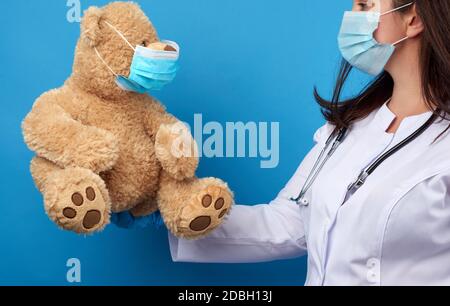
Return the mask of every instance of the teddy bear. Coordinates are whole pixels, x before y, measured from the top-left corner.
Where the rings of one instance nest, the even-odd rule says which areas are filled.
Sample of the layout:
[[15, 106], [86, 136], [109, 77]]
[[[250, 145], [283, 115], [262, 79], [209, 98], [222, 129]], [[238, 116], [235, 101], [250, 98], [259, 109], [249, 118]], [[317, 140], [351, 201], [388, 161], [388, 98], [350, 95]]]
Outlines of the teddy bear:
[[[104, 229], [110, 222], [112, 213], [128, 212], [137, 218], [159, 213], [168, 229], [178, 238], [195, 239], [206, 236], [219, 226], [230, 212], [233, 204], [233, 194], [226, 183], [217, 178], [197, 178], [195, 173], [198, 166], [198, 148], [187, 127], [167, 111], [163, 105], [149, 94], [124, 90], [116, 83], [116, 74], [128, 76], [135, 52], [124, 42], [123, 37], [133, 46], [142, 46], [151, 50], [166, 50], [173, 51], [173, 47], [159, 40], [156, 30], [149, 19], [137, 4], [130, 2], [113, 2], [101, 8], [93, 7], [87, 9], [81, 22], [81, 33], [76, 48], [72, 74], [60, 88], [48, 91], [39, 97], [22, 123], [22, 128], [25, 142], [36, 155], [31, 162], [30, 170], [36, 186], [43, 195], [45, 210], [50, 219], [63, 229], [82, 234], [92, 234]], [[187, 152], [191, 154], [176, 154], [176, 152]]]

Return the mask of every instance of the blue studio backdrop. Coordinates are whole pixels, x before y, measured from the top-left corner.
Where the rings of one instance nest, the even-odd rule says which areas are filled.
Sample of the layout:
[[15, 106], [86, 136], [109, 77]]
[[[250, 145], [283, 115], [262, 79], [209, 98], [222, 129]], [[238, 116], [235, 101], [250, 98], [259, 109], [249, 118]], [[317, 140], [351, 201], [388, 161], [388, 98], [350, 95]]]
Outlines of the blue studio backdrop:
[[[160, 37], [177, 41], [182, 48], [181, 69], [175, 81], [156, 95], [174, 115], [187, 122], [193, 123], [194, 114], [202, 114], [204, 122], [280, 122], [279, 165], [271, 169], [261, 169], [259, 158], [202, 158], [198, 176], [218, 176], [227, 181], [235, 194], [237, 203], [249, 205], [270, 202], [285, 184], [313, 144], [312, 135], [324, 122], [311, 93], [316, 85], [324, 96], [330, 97], [340, 58], [336, 38], [344, 10], [351, 7], [351, 0], [322, 2], [302, 0], [137, 0], [158, 30]], [[0, 285], [67, 285], [67, 259], [76, 258], [81, 261], [81, 285], [302, 285], [306, 279], [306, 258], [267, 263], [233, 265], [173, 263], [170, 256], [165, 228], [157, 229], [123, 230], [111, 225], [103, 232], [87, 237], [60, 230], [48, 218], [44, 212], [41, 195], [34, 186], [29, 170], [29, 163], [34, 154], [24, 145], [20, 125], [36, 98], [45, 91], [60, 86], [71, 73], [74, 49], [80, 31], [71, 9], [79, 3], [83, 11], [92, 5], [101, 6], [109, 2], [104, 0], [42, 0], [0, 1], [2, 16], [0, 62], [2, 148], [0, 152], [1, 174], [0, 182]], [[361, 77], [355, 77], [346, 92], [356, 92], [362, 85]]]

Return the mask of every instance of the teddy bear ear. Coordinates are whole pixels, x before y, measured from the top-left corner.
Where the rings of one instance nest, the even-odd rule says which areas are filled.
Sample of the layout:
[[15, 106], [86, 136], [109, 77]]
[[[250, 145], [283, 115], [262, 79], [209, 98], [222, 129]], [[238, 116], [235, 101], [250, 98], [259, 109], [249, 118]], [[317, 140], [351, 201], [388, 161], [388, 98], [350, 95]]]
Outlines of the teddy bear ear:
[[91, 47], [95, 47], [100, 43], [102, 34], [100, 27], [100, 23], [103, 17], [103, 12], [101, 8], [95, 7], [90, 7], [85, 11], [84, 16], [81, 22], [81, 29], [82, 37]]

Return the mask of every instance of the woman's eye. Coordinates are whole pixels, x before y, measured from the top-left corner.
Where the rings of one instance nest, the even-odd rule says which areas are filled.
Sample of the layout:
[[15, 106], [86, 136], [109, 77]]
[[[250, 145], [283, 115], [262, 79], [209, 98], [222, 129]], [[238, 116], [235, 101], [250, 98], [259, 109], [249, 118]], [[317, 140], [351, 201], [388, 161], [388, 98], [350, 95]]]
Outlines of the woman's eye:
[[368, 6], [366, 3], [365, 3], [358, 3], [358, 6], [363, 10], [369, 7]]
[[372, 1], [374, 0], [367, 0], [365, 1], [360, 1], [356, 2], [356, 5], [360, 10], [365, 11], [371, 10], [375, 5], [376, 4]]
[[363, 11], [371, 9], [372, 6], [373, 8], [373, 2], [372, 0], [368, 0], [364, 1], [360, 0], [358, 1], [354, 1], [354, 7], [358, 9]]

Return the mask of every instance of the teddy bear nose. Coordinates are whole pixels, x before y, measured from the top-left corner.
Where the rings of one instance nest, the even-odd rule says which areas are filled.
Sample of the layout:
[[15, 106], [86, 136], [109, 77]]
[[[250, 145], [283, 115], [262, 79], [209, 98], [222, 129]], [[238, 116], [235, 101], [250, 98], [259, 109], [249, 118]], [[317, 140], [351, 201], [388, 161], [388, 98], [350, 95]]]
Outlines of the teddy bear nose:
[[168, 45], [163, 49], [166, 51], [175, 51], [177, 50], [173, 47], [169, 45]]

